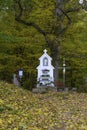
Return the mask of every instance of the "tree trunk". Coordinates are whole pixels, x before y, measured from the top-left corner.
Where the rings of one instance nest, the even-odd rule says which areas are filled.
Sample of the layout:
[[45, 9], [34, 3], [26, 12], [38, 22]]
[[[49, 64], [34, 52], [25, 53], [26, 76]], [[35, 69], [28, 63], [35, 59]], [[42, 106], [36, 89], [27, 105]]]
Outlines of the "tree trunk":
[[[64, 0], [57, 0], [56, 5], [56, 17], [59, 17], [60, 21], [60, 23], [58, 29], [59, 34], [58, 37], [59, 41], [58, 46], [56, 49], [56, 55], [55, 68], [54, 79], [55, 77], [55, 86], [59, 87], [58, 86], [59, 78], [59, 71], [60, 57], [60, 53], [62, 38], [62, 30], [63, 30], [62, 26], [62, 22], [64, 18], [64, 15], [62, 11], [64, 7]], [[58, 20], [58, 22], [59, 22], [59, 21]]]
[[54, 79], [55, 77], [55, 86], [59, 85], [58, 84], [59, 76], [59, 71], [58, 67], [59, 69], [60, 56], [60, 46], [58, 46], [57, 49], [56, 55], [55, 68]]

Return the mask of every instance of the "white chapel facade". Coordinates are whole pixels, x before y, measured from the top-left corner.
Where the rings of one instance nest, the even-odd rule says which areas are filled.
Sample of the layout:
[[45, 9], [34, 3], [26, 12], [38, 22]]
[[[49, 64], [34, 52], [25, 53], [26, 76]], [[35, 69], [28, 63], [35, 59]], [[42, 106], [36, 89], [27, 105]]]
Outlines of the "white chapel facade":
[[47, 54], [47, 50], [45, 48], [44, 53], [39, 59], [40, 61], [39, 67], [38, 65], [37, 70], [38, 71], [37, 78], [37, 82], [38, 82], [37, 86], [54, 86], [54, 68], [51, 62], [52, 62], [52, 58]]

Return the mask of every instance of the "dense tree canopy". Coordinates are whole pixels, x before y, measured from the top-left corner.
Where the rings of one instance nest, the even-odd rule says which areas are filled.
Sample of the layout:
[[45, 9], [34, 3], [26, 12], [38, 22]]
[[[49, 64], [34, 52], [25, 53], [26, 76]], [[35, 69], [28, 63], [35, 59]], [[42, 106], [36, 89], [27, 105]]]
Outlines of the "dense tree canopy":
[[[39, 56], [41, 55], [44, 48], [47, 48], [50, 54], [55, 62], [53, 62], [58, 71], [58, 66], [62, 66], [62, 61], [64, 57], [66, 60], [66, 65], [70, 67], [71, 69], [66, 70], [66, 83], [69, 87], [74, 85], [76, 87], [80, 85], [84, 82], [84, 79], [87, 75], [86, 67], [87, 65], [87, 60], [86, 62], [87, 54], [87, 48], [86, 50], [87, 42], [87, 36], [86, 38], [87, 30], [87, 13], [83, 10], [82, 9], [77, 0], [74, 1], [70, 0], [54, 0], [47, 1], [45, 0], [42, 1], [38, 0], [5, 0], [1, 0], [0, 5], [0, 79], [11, 81], [12, 79], [13, 73], [17, 72], [18, 68], [23, 68], [25, 73], [25, 77], [30, 79], [29, 83], [31, 86], [33, 85], [32, 80], [35, 78], [36, 81], [36, 68], [39, 63], [38, 60]], [[59, 70], [59, 77], [57, 77], [60, 81], [62, 78], [62, 70]], [[58, 72], [56, 70], [57, 74], [58, 76]], [[71, 73], [72, 71], [72, 75], [71, 77]]]

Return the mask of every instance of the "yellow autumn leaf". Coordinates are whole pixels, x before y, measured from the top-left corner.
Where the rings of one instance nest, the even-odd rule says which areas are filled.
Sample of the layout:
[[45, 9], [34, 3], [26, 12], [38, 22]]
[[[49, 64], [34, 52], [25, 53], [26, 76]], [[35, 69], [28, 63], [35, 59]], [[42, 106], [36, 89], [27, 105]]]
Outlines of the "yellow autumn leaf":
[[4, 104], [4, 102], [1, 98], [0, 101], [0, 105]]
[[3, 122], [1, 118], [0, 121], [0, 125], [4, 123]]
[[18, 128], [14, 128], [13, 130], [18, 130]]

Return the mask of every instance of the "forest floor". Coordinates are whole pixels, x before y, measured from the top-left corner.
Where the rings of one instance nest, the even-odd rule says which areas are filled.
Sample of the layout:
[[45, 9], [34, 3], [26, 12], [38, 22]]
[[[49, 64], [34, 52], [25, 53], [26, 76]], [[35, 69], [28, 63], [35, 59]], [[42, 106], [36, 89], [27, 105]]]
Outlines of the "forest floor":
[[87, 130], [87, 95], [86, 93], [68, 92], [50, 92], [43, 94], [35, 94], [23, 89], [10, 84], [4, 82], [0, 82], [0, 130]]

